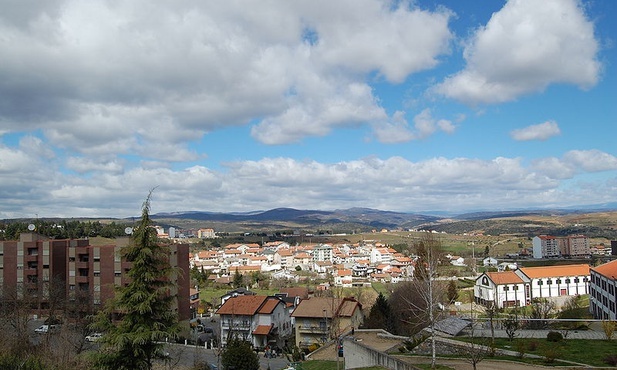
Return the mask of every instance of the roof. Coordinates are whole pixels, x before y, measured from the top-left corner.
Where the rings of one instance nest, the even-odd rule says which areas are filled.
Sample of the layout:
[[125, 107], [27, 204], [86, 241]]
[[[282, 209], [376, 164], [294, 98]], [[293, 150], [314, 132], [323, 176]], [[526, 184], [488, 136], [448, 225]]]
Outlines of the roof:
[[302, 300], [292, 314], [292, 317], [319, 318], [333, 318], [333, 313], [340, 317], [347, 317], [352, 316], [357, 308], [361, 309], [361, 305], [355, 300], [351, 298], [339, 299], [341, 298], [323, 297], [313, 297], [308, 299]]
[[553, 266], [531, 267], [522, 267], [518, 269], [530, 278], [547, 278], [551, 277], [572, 276], [584, 276], [589, 275], [590, 266], [586, 264], [578, 264], [574, 265], [561, 265]]
[[285, 293], [289, 296], [292, 297], [299, 297], [303, 299], [304, 299], [308, 298], [309, 294], [309, 292], [308, 288], [304, 287], [289, 287], [287, 288], [282, 288], [281, 287], [280, 292]]
[[268, 298], [264, 304], [260, 307], [259, 312], [261, 314], [268, 314], [272, 313], [278, 304], [282, 302], [282, 301], [276, 298], [272, 297], [268, 297]]
[[591, 269], [598, 273], [608, 278], [615, 279], [617, 278], [617, 260], [612, 261], [593, 268]]
[[302, 300], [293, 312], [291, 316], [294, 317], [306, 317], [310, 318], [321, 317], [332, 318], [334, 310], [339, 306], [341, 300], [337, 298], [327, 297], [311, 297], [311, 298]]
[[253, 316], [261, 306], [268, 297], [267, 296], [247, 295], [241, 295], [234, 297], [230, 298], [217, 310], [217, 314], [222, 315], [234, 315]]
[[254, 335], [268, 335], [272, 327], [272, 325], [258, 325], [252, 333]]
[[524, 283], [520, 276], [519, 276], [513, 271], [505, 271], [501, 272], [487, 272], [486, 274], [490, 279], [492, 281], [497, 285], [508, 284], [513, 284]]

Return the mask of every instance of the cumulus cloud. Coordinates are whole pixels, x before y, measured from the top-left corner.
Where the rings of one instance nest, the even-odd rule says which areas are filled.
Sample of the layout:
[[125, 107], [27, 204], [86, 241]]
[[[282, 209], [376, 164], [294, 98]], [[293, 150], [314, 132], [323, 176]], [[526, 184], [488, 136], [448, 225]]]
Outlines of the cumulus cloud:
[[[153, 141], [145, 132], [156, 132], [159, 136], [154, 142], [182, 146], [187, 140], [178, 140], [173, 134], [190, 132], [194, 140], [217, 128], [258, 122], [252, 129], [254, 138], [267, 144], [296, 142], [306, 136], [323, 136], [336, 127], [363, 124], [384, 117], [385, 113], [364, 81], [368, 74], [375, 73], [390, 82], [402, 82], [410, 74], [434, 67], [448, 50], [452, 35], [447, 24], [453, 13], [446, 10], [426, 11], [406, 3], [395, 6], [376, 0], [347, 1], [338, 3], [307, 1], [286, 3], [250, 2], [239, 6], [233, 2], [172, 4], [138, 1], [126, 3], [66, 0], [4, 7], [0, 23], [0, 31], [3, 35], [0, 51], [5, 57], [0, 68], [0, 117], [7, 131], [41, 129], [54, 144], [85, 154], [125, 153], [139, 149], [145, 141]], [[314, 43], [306, 42], [308, 29], [314, 34]]]
[[540, 124], [530, 126], [520, 129], [512, 130], [509, 135], [515, 140], [519, 141], [542, 140], [546, 140], [554, 136], [560, 135], [561, 131], [558, 125], [555, 121], [547, 121]]
[[399, 143], [424, 139], [432, 135], [438, 131], [442, 131], [451, 135], [456, 130], [456, 126], [451, 121], [444, 119], [436, 120], [432, 115], [431, 110], [427, 108], [416, 115], [413, 119], [414, 125], [412, 129], [405, 118], [405, 113], [400, 111], [395, 112], [390, 122], [384, 122], [374, 123], [373, 127], [377, 140], [383, 143]]
[[595, 85], [599, 79], [600, 65], [597, 59], [598, 43], [594, 34], [594, 24], [586, 17], [583, 7], [578, 0], [550, 0], [537, 2], [532, 0], [509, 0], [501, 10], [493, 14], [487, 25], [478, 29], [465, 47], [464, 56], [467, 64], [465, 69], [447, 78], [433, 89], [438, 93], [471, 105], [499, 103], [513, 100], [522, 95], [544, 90], [549, 84], [562, 83], [573, 84], [585, 89]]

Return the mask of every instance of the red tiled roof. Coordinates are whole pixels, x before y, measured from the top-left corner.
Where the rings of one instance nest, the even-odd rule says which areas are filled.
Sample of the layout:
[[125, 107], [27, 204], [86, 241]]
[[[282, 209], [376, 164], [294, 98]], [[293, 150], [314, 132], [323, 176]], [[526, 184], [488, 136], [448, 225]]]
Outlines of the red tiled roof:
[[487, 272], [486, 274], [496, 285], [509, 284], [514, 284], [525, 283], [514, 271], [504, 271], [502, 272]]
[[272, 325], [258, 325], [254, 331], [251, 333], [254, 335], [267, 335], [269, 334], [272, 327]]
[[242, 295], [230, 298], [221, 306], [217, 312], [217, 314], [222, 315], [226, 314], [229, 315], [234, 315], [253, 316], [261, 306], [268, 297], [267, 296], [249, 295]]
[[553, 266], [531, 267], [526, 267], [519, 268], [523, 273], [530, 278], [546, 278], [550, 277], [571, 276], [584, 276], [589, 275], [590, 266], [586, 264], [577, 264], [575, 265], [561, 265]]
[[614, 280], [617, 279], [617, 260], [612, 261], [593, 268], [591, 269], [598, 273], [606, 277]]
[[276, 307], [281, 301], [278, 299], [271, 297], [269, 297], [267, 301], [262, 305], [258, 312], [258, 313], [263, 314], [269, 314], [273, 312]]

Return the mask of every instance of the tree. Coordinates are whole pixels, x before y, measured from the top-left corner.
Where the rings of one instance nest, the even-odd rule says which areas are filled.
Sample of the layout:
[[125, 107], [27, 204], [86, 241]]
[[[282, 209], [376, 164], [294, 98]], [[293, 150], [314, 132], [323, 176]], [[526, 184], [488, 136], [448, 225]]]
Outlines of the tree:
[[391, 296], [391, 303], [401, 321], [409, 327], [429, 327], [431, 346], [431, 368], [435, 368], [436, 354], [435, 325], [439, 319], [443, 307], [442, 302], [446, 301], [446, 285], [436, 279], [438, 275], [437, 270], [443, 251], [442, 243], [431, 234], [427, 233], [413, 246], [418, 257], [415, 262], [414, 279], [408, 283], [399, 284], [399, 286]]
[[251, 347], [250, 343], [239, 339], [237, 337], [233, 337], [228, 340], [227, 345], [224, 350], [221, 357], [221, 363], [223, 370], [259, 370], [260, 367], [259, 360], [255, 351]]
[[447, 291], [448, 302], [451, 304], [455, 302], [458, 297], [458, 291], [455, 280], [451, 280], [448, 284]]
[[368, 316], [364, 324], [365, 328], [376, 329], [383, 329], [393, 334], [396, 334], [396, 324], [394, 315], [388, 302], [384, 295], [380, 292], [375, 302], [371, 308]]
[[173, 287], [171, 278], [178, 273], [169, 264], [169, 247], [158, 243], [156, 230], [151, 226], [152, 222], [149, 216], [151, 191], [142, 206], [142, 216], [131, 238], [131, 243], [121, 251], [123, 259], [132, 264], [127, 274], [131, 281], [125, 286], [116, 287], [115, 296], [97, 316], [93, 328], [105, 333], [99, 341], [102, 345], [101, 351], [95, 357], [95, 367], [103, 369], [152, 369], [154, 359], [163, 357], [161, 340], [175, 337], [179, 330], [178, 319], [173, 309], [176, 296], [169, 294]]
[[545, 298], [536, 298], [532, 300], [531, 305], [530, 319], [527, 325], [529, 329], [545, 329], [548, 325], [547, 319], [551, 318], [552, 315], [556, 307], [555, 303]]

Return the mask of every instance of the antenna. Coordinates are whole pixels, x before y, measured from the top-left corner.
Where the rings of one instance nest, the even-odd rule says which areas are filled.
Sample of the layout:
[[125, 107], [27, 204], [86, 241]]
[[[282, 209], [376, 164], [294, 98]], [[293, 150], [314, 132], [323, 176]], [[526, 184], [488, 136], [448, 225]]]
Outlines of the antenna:
[[131, 227], [126, 227], [124, 231], [126, 233], [124, 234], [131, 235], [133, 232], [133, 228]]

